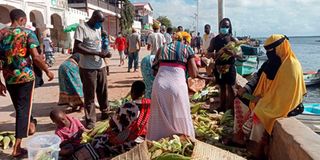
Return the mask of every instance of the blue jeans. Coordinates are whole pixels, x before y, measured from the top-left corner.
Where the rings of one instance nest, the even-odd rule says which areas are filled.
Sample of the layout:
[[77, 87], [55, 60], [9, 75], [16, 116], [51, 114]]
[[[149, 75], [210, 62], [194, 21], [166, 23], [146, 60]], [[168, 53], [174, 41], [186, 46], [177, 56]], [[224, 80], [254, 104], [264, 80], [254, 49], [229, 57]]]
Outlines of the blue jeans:
[[132, 52], [134, 53], [129, 53], [128, 56], [129, 59], [128, 64], [128, 69], [129, 71], [132, 67], [132, 63], [134, 62], [134, 68], [135, 70], [139, 68], [138, 67], [139, 56], [138, 52]]
[[46, 63], [51, 67], [55, 62], [55, 58], [54, 57], [53, 52], [45, 52], [46, 59]]

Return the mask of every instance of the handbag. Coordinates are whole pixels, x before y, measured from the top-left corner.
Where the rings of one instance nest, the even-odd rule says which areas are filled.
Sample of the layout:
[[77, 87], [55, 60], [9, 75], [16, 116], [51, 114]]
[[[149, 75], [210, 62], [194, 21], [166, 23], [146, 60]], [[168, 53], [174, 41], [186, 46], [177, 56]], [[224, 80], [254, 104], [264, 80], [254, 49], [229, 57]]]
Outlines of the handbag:
[[297, 107], [288, 113], [288, 117], [296, 116], [303, 113], [304, 109], [304, 107], [303, 103], [300, 103]]
[[99, 160], [99, 156], [95, 151], [93, 147], [88, 143], [89, 144], [86, 144], [77, 149], [72, 156], [72, 159], [75, 160]]

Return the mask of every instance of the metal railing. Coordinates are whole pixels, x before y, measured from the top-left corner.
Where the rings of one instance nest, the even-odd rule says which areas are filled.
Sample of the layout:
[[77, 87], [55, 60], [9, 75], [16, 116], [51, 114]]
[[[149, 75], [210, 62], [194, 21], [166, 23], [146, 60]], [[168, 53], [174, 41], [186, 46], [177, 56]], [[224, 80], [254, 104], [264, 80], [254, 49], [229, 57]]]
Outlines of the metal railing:
[[89, 3], [105, 9], [107, 9], [115, 13], [120, 13], [120, 9], [114, 5], [109, 3], [105, 1], [97, 0], [87, 0], [87, 3]]
[[68, 3], [71, 4], [86, 3], [90, 4], [106, 9], [115, 13], [120, 13], [120, 8], [117, 7], [116, 4], [112, 4], [107, 0], [106, 1], [100, 0], [68, 0]]

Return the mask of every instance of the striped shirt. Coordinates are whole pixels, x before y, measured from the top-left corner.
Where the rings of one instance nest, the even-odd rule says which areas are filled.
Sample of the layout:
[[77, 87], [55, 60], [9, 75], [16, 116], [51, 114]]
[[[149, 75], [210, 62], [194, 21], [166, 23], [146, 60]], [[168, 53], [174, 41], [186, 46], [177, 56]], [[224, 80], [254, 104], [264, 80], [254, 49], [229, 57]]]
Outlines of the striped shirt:
[[176, 41], [162, 47], [157, 55], [155, 59], [154, 65], [158, 65], [160, 61], [161, 62], [180, 63], [178, 64], [186, 65], [189, 59], [194, 57], [194, 52], [190, 46], [188, 45], [186, 45], [179, 41]]

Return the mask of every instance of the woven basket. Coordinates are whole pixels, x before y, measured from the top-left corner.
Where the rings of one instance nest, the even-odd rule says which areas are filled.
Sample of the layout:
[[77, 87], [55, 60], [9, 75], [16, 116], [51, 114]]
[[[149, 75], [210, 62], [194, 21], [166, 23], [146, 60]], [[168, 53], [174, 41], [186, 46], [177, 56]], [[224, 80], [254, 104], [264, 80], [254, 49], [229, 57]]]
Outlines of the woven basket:
[[[239, 156], [228, 151], [219, 148], [209, 144], [202, 142], [198, 140], [195, 140], [195, 145], [191, 159], [194, 160], [245, 160], [245, 158]], [[135, 147], [129, 151], [118, 156], [113, 158], [112, 160], [150, 160], [150, 156], [148, 152], [147, 141], [146, 141], [141, 144]]]
[[219, 148], [209, 144], [202, 142], [198, 140], [195, 140], [195, 145], [192, 156], [191, 160], [244, 160], [246, 159], [242, 157], [225, 150]]
[[129, 151], [122, 154], [111, 159], [112, 160], [150, 160], [150, 157], [148, 152], [147, 141], [144, 142], [138, 145]]

